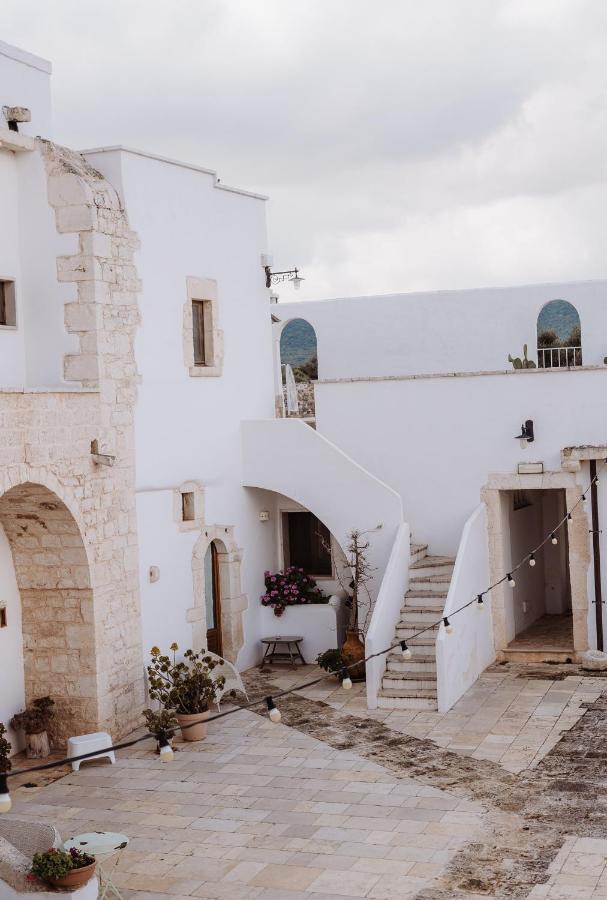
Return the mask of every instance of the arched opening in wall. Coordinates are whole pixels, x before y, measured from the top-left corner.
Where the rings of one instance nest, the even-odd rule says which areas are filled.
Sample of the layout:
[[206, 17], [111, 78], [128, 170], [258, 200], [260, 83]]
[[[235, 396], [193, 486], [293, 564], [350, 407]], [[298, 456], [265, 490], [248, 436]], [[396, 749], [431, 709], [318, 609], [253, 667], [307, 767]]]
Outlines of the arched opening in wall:
[[313, 420], [315, 416], [314, 393], [313, 381], [318, 378], [318, 357], [316, 332], [310, 323], [302, 318], [290, 320], [283, 328], [280, 338], [280, 353], [283, 415]]
[[[65, 503], [44, 485], [26, 482], [10, 489], [0, 497], [0, 519], [11, 551], [16, 585], [20, 596], [25, 703], [49, 694], [54, 700], [57, 708], [55, 739], [63, 742], [68, 736], [98, 730], [98, 695], [92, 589], [88, 559], [79, 526]], [[5, 689], [0, 681], [0, 699]]]
[[220, 526], [207, 526], [194, 545], [192, 560], [194, 607], [188, 611], [188, 620], [192, 625], [192, 644], [195, 651], [204, 648], [217, 653], [234, 664], [244, 641], [243, 614], [247, 606], [247, 597], [242, 593], [241, 580], [241, 552], [234, 539], [232, 527]]
[[556, 299], [544, 305], [539, 314], [537, 324], [538, 368], [558, 368], [582, 366], [581, 324], [579, 315], [575, 307], [567, 301], [560, 299]]

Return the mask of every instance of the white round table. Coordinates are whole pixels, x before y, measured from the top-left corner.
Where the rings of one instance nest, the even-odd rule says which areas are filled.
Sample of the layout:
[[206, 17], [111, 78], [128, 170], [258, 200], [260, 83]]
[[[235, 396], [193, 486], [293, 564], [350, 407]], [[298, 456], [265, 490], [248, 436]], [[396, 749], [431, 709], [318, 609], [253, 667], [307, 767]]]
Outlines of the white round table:
[[129, 842], [129, 837], [121, 833], [101, 831], [96, 831], [77, 835], [64, 842], [63, 847], [67, 851], [74, 848], [96, 857], [100, 887], [99, 900], [103, 900], [110, 891], [120, 900], [124, 899], [109, 875], [103, 868], [99, 857], [109, 857], [124, 850]]

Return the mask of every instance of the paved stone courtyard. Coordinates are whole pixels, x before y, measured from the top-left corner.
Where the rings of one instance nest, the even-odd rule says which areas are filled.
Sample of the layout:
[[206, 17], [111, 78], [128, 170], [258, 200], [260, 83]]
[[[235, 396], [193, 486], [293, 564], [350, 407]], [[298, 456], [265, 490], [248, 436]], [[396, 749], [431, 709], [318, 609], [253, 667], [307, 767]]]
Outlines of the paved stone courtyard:
[[[577, 666], [526, 666], [508, 664], [493, 666], [483, 674], [461, 700], [446, 714], [431, 711], [367, 709], [364, 683], [354, 684], [351, 691], [346, 692], [332, 679], [301, 692], [304, 696], [324, 702], [342, 712], [383, 722], [392, 730], [416, 737], [430, 739], [439, 746], [476, 758], [495, 761], [509, 771], [516, 773], [536, 764], [560, 739], [584, 713], [583, 703], [595, 701], [607, 687], [605, 678], [579, 675]], [[319, 671], [314, 665], [292, 670], [274, 668], [271, 680], [282, 688], [288, 688], [315, 677]]]
[[[487, 897], [572, 898], [607, 898], [607, 805], [604, 801], [607, 700], [598, 696], [603, 680], [569, 673], [562, 680], [521, 678], [514, 666], [487, 673], [451, 714], [437, 719], [396, 723], [396, 727], [426, 728], [426, 737], [395, 728], [395, 713], [364, 711], [360, 690], [330, 689], [324, 698], [319, 687], [279, 701], [284, 723], [273, 725], [265, 715], [245, 710], [210, 725], [206, 742], [181, 744], [171, 765], [161, 764], [150, 744], [119, 752], [117, 766], [93, 763], [52, 783], [15, 791], [14, 815], [53, 822], [65, 838], [79, 832], [100, 829], [125, 831], [131, 842], [116, 863], [115, 879], [127, 896], [155, 900], [184, 897], [284, 900], [353, 898], [440, 900], [456, 896], [476, 900]], [[516, 723], [516, 736], [534, 733], [531, 767], [515, 775], [501, 760], [478, 756], [478, 749], [508, 721]], [[286, 683], [307, 673], [278, 670], [248, 673], [250, 695], [274, 694]], [[553, 734], [562, 729], [562, 739], [550, 750], [534, 729], [546, 718]], [[440, 746], [434, 736], [443, 721], [458, 728], [445, 734], [456, 747]]]

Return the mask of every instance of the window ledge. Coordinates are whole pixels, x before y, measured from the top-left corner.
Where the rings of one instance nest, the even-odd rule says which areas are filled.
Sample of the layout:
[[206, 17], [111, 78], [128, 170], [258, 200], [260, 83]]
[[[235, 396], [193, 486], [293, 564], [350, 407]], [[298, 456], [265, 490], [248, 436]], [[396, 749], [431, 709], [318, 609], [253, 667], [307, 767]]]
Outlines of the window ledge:
[[190, 377], [218, 377], [222, 375], [222, 366], [192, 366], [188, 368]]

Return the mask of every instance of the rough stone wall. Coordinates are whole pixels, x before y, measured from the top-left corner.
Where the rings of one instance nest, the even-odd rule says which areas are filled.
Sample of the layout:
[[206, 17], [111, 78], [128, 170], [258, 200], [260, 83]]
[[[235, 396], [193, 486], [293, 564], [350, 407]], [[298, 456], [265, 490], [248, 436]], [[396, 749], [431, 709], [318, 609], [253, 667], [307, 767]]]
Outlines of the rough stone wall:
[[[314, 384], [311, 382], [298, 382], [296, 385], [298, 400], [299, 411], [297, 417], [302, 418], [315, 418], [315, 412]], [[283, 390], [285, 411], [287, 407], [286, 388]]]
[[[57, 231], [79, 235], [79, 254], [57, 259], [57, 279], [73, 284], [73, 295], [65, 306], [66, 329], [79, 337], [80, 352], [64, 357], [65, 378], [80, 385], [73, 391], [0, 391], [0, 487], [3, 493], [17, 488], [0, 499], [0, 518], [11, 541], [24, 613], [28, 701], [43, 692], [60, 696], [64, 708], [71, 706], [70, 728], [80, 730], [106, 728], [118, 736], [139, 722], [143, 699], [141, 631], [138, 587], [133, 418], [137, 379], [133, 342], [138, 322], [137, 292], [140, 288], [132, 256], [137, 244], [115, 190], [78, 154], [44, 141], [37, 142], [47, 170], [48, 199], [55, 212]], [[95, 465], [91, 456], [91, 440], [97, 440], [100, 452], [116, 456], [113, 467]], [[18, 515], [37, 517], [19, 521]], [[25, 534], [18, 524], [29, 524]]]

